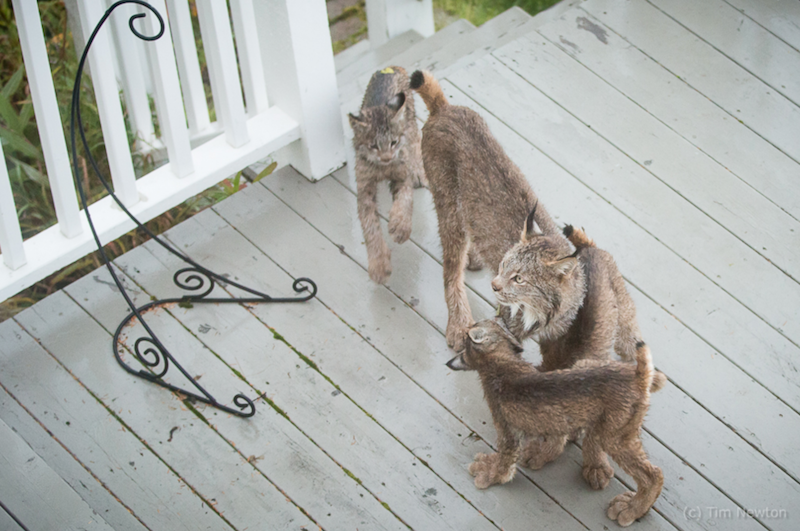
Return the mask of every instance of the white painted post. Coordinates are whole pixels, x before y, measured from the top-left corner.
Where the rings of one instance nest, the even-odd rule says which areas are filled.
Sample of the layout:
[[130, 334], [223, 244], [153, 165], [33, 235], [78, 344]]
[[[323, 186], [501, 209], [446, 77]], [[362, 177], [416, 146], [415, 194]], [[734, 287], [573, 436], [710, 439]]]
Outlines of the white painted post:
[[218, 118], [222, 121], [228, 143], [234, 147], [240, 147], [249, 141], [247, 130], [243, 99], [231, 29], [226, 0], [197, 0], [197, 6], [209, 74], [212, 80], [212, 89], [215, 93], [215, 102]]
[[60, 230], [65, 237], [71, 238], [82, 233], [82, 227], [74, 183], [51, 73], [37, 3], [24, 0], [13, 0], [13, 5], [21, 47], [31, 94], [48, 176]]
[[370, 46], [374, 48], [386, 43], [390, 39], [410, 30], [414, 30], [424, 37], [432, 36], [435, 31], [432, 0], [366, 0], [366, 11]]
[[270, 0], [255, 2], [255, 19], [258, 28], [267, 89], [272, 105], [276, 105], [301, 125], [301, 139], [287, 147], [283, 154], [298, 171], [311, 180], [318, 180], [343, 165], [345, 158], [344, 136], [341, 118], [333, 55], [324, 0]]
[[169, 24], [173, 35], [173, 39], [183, 95], [189, 127], [192, 134], [196, 134], [208, 128], [210, 124], [210, 118], [201, 74], [188, 2], [184, 0], [167, 0], [169, 15]]
[[[112, 43], [109, 37], [109, 27], [105, 24], [97, 35], [90, 49], [88, 56], [102, 130], [115, 193], [124, 205], [129, 207], [140, 201], [136, 186], [136, 180], [119, 95], [119, 91], [113, 69]], [[105, 10], [101, 0], [80, 0], [78, 4], [83, 31], [87, 40]]]
[[[108, 23], [112, 24], [116, 55], [118, 61], [120, 77], [131, 127], [137, 136], [145, 143], [152, 146], [155, 141], [155, 137], [147, 90], [145, 85], [140, 54], [141, 50], [140, 40], [131, 32], [128, 24], [130, 17], [138, 12], [134, 5], [122, 5], [116, 8]], [[108, 8], [117, 0], [106, 0]]]
[[2, 252], [3, 262], [9, 269], [14, 270], [24, 265], [27, 261], [25, 254], [19, 223], [9, 177], [6, 166], [1, 141], [0, 144], [0, 252]]
[[253, 116], [267, 110], [269, 106], [258, 38], [259, 31], [255, 20], [253, 4], [252, 0], [237, 0], [230, 3], [232, 17], [242, 78], [242, 82], [245, 95], [247, 114]]
[[[150, 63], [155, 95], [157, 112], [162, 135], [162, 140], [166, 146], [172, 172], [179, 178], [188, 175], [194, 171], [190, 141], [181, 93], [169, 24], [165, 18], [164, 36], [154, 41], [146, 42], [145, 46]], [[160, 27], [156, 18], [149, 10], [145, 10], [145, 17], [138, 20], [144, 22], [145, 31], [140, 33], [150, 36], [157, 34]], [[164, 17], [166, 13], [166, 7], [163, 0], [150, 0], [151, 5]]]

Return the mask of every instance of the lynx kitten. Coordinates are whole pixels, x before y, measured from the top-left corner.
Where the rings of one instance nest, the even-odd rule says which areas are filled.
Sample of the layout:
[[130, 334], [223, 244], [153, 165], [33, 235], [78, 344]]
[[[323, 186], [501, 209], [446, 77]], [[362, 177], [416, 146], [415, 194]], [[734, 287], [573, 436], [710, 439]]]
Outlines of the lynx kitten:
[[354, 133], [353, 143], [356, 154], [355, 168], [358, 212], [367, 248], [370, 278], [379, 283], [385, 282], [391, 274], [391, 253], [383, 238], [377, 207], [377, 188], [380, 181], [387, 180], [394, 200], [389, 215], [388, 231], [396, 243], [403, 243], [409, 238], [412, 226], [413, 188], [427, 185], [423, 169], [420, 148], [420, 135], [415, 115], [414, 102], [405, 70], [399, 67], [389, 67], [374, 74], [367, 87], [359, 114], [355, 116], [350, 113], [349, 120]]

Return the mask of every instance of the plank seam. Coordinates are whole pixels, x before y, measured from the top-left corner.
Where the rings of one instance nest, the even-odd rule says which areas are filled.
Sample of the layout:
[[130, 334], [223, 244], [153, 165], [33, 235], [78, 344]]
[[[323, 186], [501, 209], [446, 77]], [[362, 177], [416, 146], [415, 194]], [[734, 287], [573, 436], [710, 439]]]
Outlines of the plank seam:
[[[706, 94], [657, 60], [610, 26], [604, 25], [633, 47], [680, 80], [693, 90], [707, 99], [725, 113], [746, 127], [756, 135], [795, 162], [800, 164], [800, 160], [796, 158], [777, 145], [753, 128], [746, 122], [733, 114], [728, 110]], [[578, 8], [596, 19], [594, 14], [582, 5]], [[753, 77], [763, 83], [760, 79], [755, 76]]]
[[753, 18], [743, 9], [741, 9], [732, 4], [727, 0], [721, 0], [735, 10], [751, 20], [754, 23], [772, 35], [777, 39], [781, 41], [788, 46], [799, 52], [800, 52], [800, 49], [799, 49], [791, 43], [787, 41], [779, 35], [775, 33], [770, 29], [762, 24], [757, 20]]
[[[722, 55], [760, 81], [774, 90], [795, 106], [800, 106], [798, 103], [779, 89], [760, 77], [755, 73], [732, 57], [720, 49], [692, 30], [687, 26], [655, 4], [650, 0], [644, 0], [688, 31], [707, 44]], [[730, 5], [723, 1], [726, 5]]]
[[[691, 140], [644, 107], [631, 97], [626, 94], [619, 88], [609, 82], [587, 65], [571, 54], [566, 52], [562, 45], [536, 30], [537, 34], [564, 52], [568, 56], [577, 63], [593, 74], [615, 91], [627, 99], [661, 124], [701, 152], [759, 195], [796, 221], [800, 221], [800, 219], [774, 201], [754, 186], [748, 182]], [[640, 166], [666, 185], [673, 188], [653, 173], [649, 171], [647, 167], [640, 164], [634, 160]], [[593, 22], [607, 29], [611, 30], [592, 15], [588, 13]], [[776, 265], [750, 245], [746, 244], [750, 247], [757, 253], [774, 265]], [[800, 284], [792, 275], [784, 271], [785, 274]], [[783, 271], [780, 267], [774, 266], [780, 270]]]
[[[0, 381], [0, 388], [2, 388], [31, 418], [35, 422], [85, 470], [104, 489], [138, 521], [146, 529], [150, 529], [132, 509], [127, 505], [90, 469], [57, 437]], [[43, 461], [47, 464], [47, 460], [36, 452]], [[95, 510], [99, 517], [103, 518], [101, 514]], [[82, 495], [80, 498], [89, 503]], [[68, 483], [65, 478], [65, 482], [72, 487], [69, 482]]]
[[[114, 411], [101, 400], [94, 392], [84, 385], [82, 381], [52, 353], [43, 345], [41, 341], [28, 330], [15, 318], [15, 322], [39, 345], [41, 349], [45, 352], [52, 358], [93, 398], [113, 417], [118, 421], [123, 428], [133, 436], [146, 448], [184, 484], [232, 529], [237, 530], [224, 516], [217, 511], [213, 504], [208, 501], [169, 464], [162, 459], [146, 441], [145, 441]], [[97, 320], [94, 317], [87, 313], [93, 320]], [[84, 312], [86, 311], [82, 306], [78, 305]], [[71, 296], [67, 295], [74, 302]]]

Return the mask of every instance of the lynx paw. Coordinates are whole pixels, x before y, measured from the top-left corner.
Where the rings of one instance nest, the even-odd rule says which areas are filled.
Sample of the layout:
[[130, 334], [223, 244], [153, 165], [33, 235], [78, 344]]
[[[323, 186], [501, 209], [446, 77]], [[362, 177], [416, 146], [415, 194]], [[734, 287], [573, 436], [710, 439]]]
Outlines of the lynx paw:
[[600, 466], [583, 466], [583, 476], [592, 489], [597, 490], [603, 490], [609, 483], [614, 474], [613, 468], [607, 464], [604, 464]]
[[545, 442], [534, 441], [528, 444], [523, 451], [520, 457], [519, 464], [522, 466], [531, 470], [538, 470], [554, 460], [563, 452], [563, 447], [549, 445]]
[[387, 281], [392, 271], [390, 255], [388, 252], [387, 254], [369, 260], [368, 272], [371, 279], [376, 283], [383, 284]]
[[409, 239], [412, 229], [412, 225], [410, 217], [406, 217], [391, 217], [388, 226], [388, 231], [392, 238], [396, 243], [401, 244]]
[[475, 486], [480, 489], [485, 489], [495, 484], [504, 483], [510, 481], [516, 468], [512, 467], [510, 473], [502, 474], [498, 469], [500, 458], [499, 453], [488, 454], [478, 453], [469, 467], [469, 473], [475, 477]]
[[446, 338], [448, 346], [452, 348], [456, 352], [463, 352], [466, 347], [466, 343], [467, 331], [470, 325], [459, 325], [453, 322], [449, 322], [446, 331]]
[[616, 520], [621, 527], [626, 527], [642, 516], [648, 511], [650, 507], [642, 507], [642, 500], [637, 499], [634, 492], [626, 492], [617, 496], [610, 502], [607, 514], [610, 519]]

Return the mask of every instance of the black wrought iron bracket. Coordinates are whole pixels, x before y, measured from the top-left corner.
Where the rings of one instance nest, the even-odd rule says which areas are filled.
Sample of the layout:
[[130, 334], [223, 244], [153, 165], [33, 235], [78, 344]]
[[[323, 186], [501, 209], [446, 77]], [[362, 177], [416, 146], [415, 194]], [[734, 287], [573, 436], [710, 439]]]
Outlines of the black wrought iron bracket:
[[[137, 4], [148, 10], [158, 19], [160, 30], [155, 36], [146, 36], [134, 28], [135, 20], [145, 17], [147, 13], [137, 13], [129, 18], [129, 29], [139, 38], [146, 41], [155, 41], [164, 34], [165, 23], [160, 13], [147, 2], [140, 0], [122, 0], [112, 4], [98, 22], [88, 39], [79, 63], [72, 94], [70, 125], [70, 136], [74, 177], [84, 211], [98, 249], [109, 272], [131, 311], [119, 325], [114, 335], [112, 349], [115, 357], [121, 366], [130, 373], [166, 388], [229, 413], [243, 417], [249, 417], [255, 414], [255, 402], [242, 393], [236, 394], [232, 399], [235, 408], [220, 403], [187, 372], [158, 338], [142, 316], [148, 309], [177, 303], [183, 305], [217, 303], [231, 304], [278, 303], [292, 303], [308, 301], [317, 294], [317, 285], [308, 278], [297, 278], [292, 285], [297, 297], [277, 298], [247, 287], [203, 267], [159, 237], [138, 221], [117, 197], [92, 156], [86, 139], [80, 112], [80, 91], [82, 74], [89, 49], [102, 25], [109, 17], [115, 8], [123, 4]], [[139, 307], [134, 304], [117, 275], [104, 249], [90, 215], [86, 194], [81, 181], [77, 150], [76, 129], [80, 137], [85, 153], [93, 171], [109, 194], [126, 215], [155, 242], [188, 265], [174, 273], [173, 283], [183, 290], [191, 293], [179, 298], [159, 299]], [[123, 330], [135, 318], [140, 322], [144, 330], [144, 335], [136, 339], [133, 346], [133, 354], [144, 365], [144, 369], [131, 367], [123, 361], [121, 354], [126, 348], [120, 337]], [[217, 283], [233, 286], [253, 296], [243, 298], [209, 298]], [[190, 391], [167, 382], [163, 379], [172, 364], [192, 385], [195, 391]]]

